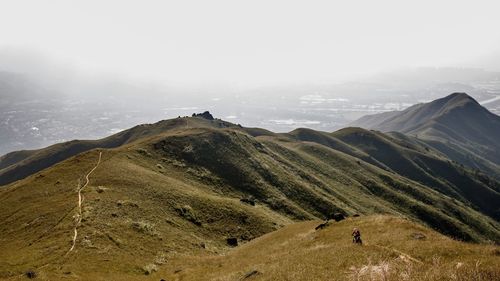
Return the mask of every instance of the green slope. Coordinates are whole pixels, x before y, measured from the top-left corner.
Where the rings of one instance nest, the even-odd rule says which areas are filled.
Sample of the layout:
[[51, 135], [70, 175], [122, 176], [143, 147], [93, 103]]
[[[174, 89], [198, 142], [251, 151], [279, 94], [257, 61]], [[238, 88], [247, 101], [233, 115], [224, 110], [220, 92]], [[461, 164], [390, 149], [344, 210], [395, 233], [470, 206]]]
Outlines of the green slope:
[[4, 185], [23, 178], [53, 165], [70, 157], [95, 148], [114, 148], [142, 138], [155, 135], [172, 129], [192, 126], [197, 127], [236, 127], [238, 126], [221, 120], [210, 121], [200, 118], [179, 118], [175, 119], [165, 120], [152, 124], [143, 124], [99, 140], [75, 140], [53, 145], [46, 148], [36, 150], [12, 152], [0, 157], [0, 185]]
[[[45, 279], [75, 278], [83, 279], [94, 274], [110, 281], [114, 273], [128, 280], [143, 275], [146, 267], [163, 265], [166, 259], [182, 259], [185, 255], [213, 257], [228, 251], [227, 238], [235, 238], [242, 244], [297, 221], [327, 219], [337, 212], [349, 217], [386, 214], [412, 220], [456, 239], [483, 243], [500, 241], [500, 225], [498, 221], [500, 182], [459, 165], [424, 140], [399, 133], [386, 134], [357, 128], [348, 128], [331, 133], [300, 129], [284, 134], [276, 134], [259, 128], [244, 128], [224, 121], [190, 117], [167, 120], [152, 124], [138, 126], [101, 140], [69, 142], [34, 151], [14, 152], [1, 158], [0, 180], [6, 184], [0, 188], [0, 278], [15, 278], [31, 268], [44, 274]], [[78, 189], [82, 187], [82, 206], [78, 207]], [[72, 246], [76, 227], [77, 233], [74, 250], [68, 253]]]

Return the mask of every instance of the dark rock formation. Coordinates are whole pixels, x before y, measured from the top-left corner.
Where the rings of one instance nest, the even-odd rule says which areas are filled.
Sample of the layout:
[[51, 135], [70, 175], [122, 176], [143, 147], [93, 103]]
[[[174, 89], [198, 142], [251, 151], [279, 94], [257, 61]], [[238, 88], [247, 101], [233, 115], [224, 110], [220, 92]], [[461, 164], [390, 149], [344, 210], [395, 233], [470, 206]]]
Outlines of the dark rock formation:
[[257, 270], [253, 270], [248, 272], [243, 276], [244, 277], [240, 280], [243, 280], [259, 275], [263, 274]]
[[208, 112], [210, 111], [206, 111], [202, 113], [194, 113], [193, 112], [192, 117], [198, 117], [203, 118], [209, 120], [214, 120], [214, 117]]
[[315, 227], [315, 230], [319, 230], [324, 228], [328, 226], [329, 226], [329, 221], [327, 221], [323, 223], [318, 225], [318, 226]]

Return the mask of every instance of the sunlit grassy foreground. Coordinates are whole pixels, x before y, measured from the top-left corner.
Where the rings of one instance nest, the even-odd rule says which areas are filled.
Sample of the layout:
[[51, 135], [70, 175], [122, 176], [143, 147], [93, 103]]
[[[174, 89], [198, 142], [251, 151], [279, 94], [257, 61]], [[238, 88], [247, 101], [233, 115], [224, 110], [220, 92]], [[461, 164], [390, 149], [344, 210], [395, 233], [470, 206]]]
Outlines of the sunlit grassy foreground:
[[[369, 216], [349, 219], [339, 222], [332, 222], [326, 229], [315, 231], [314, 228], [321, 222], [313, 221], [293, 224], [263, 236], [232, 250], [221, 256], [196, 257], [180, 256], [167, 261], [165, 265], [160, 267], [158, 272], [153, 274], [153, 279], [178, 280], [500, 280], [500, 247], [492, 245], [481, 245], [458, 242], [407, 220], [388, 216]], [[354, 226], [360, 228], [364, 242], [363, 246], [354, 245], [351, 241], [350, 233]]]

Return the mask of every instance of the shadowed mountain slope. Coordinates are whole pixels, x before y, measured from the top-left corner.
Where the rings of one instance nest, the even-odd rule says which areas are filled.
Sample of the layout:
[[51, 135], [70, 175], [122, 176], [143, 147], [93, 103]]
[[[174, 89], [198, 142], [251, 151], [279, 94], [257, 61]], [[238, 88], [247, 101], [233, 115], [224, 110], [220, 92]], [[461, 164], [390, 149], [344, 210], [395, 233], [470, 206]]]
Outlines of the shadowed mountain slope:
[[355, 121], [352, 125], [384, 132], [397, 131], [423, 140], [429, 145], [440, 151], [453, 160], [473, 168], [483, 170], [496, 177], [500, 176], [500, 117], [490, 112], [465, 93], [456, 93], [429, 103], [415, 105], [401, 112], [393, 112], [367, 116]]
[[346, 128], [331, 134], [366, 153], [378, 161], [385, 164], [392, 171], [411, 179], [422, 183], [442, 193], [455, 198], [464, 202], [471, 202], [482, 211], [497, 219], [500, 218], [499, 210], [497, 206], [500, 201], [500, 185], [492, 181], [485, 184], [480, 177], [454, 163], [438, 152], [426, 145], [408, 142], [408, 138], [397, 134], [391, 136], [373, 131], [369, 131], [359, 128]]

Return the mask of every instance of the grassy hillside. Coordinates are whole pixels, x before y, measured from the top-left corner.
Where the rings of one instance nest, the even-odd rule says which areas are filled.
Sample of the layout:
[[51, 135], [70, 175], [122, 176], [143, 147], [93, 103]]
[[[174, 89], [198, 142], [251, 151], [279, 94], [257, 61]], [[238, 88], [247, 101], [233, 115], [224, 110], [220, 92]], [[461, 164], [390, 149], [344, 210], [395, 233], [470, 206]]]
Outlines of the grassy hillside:
[[[213, 257], [191, 257], [173, 258], [154, 275], [169, 280], [500, 280], [500, 258], [498, 246], [473, 245], [457, 242], [410, 221], [396, 217], [382, 216], [370, 216], [351, 219], [337, 223], [333, 222], [326, 228], [319, 230], [314, 229], [321, 222], [315, 221], [294, 224], [254, 240], [221, 256]], [[362, 230], [363, 247], [350, 242], [350, 233], [355, 226]]]
[[442, 154], [424, 143], [415, 141], [410, 138], [400, 134], [385, 135], [379, 132], [369, 131], [358, 128], [346, 128], [333, 133], [332, 135], [364, 152], [385, 165], [392, 171], [411, 179], [422, 183], [444, 194], [462, 201], [472, 203], [483, 212], [498, 220], [500, 216], [498, 204], [500, 200], [500, 186], [492, 181], [492, 184], [483, 182], [480, 177], [451, 161]]
[[114, 148], [134, 141], [143, 138], [156, 135], [162, 132], [178, 128], [201, 127], [214, 127], [218, 128], [231, 127], [238, 127], [235, 125], [221, 120], [211, 121], [200, 118], [177, 118], [175, 119], [165, 120], [152, 124], [143, 124], [99, 140], [75, 140], [53, 145], [46, 148], [36, 150], [12, 152], [0, 157], [0, 185], [4, 185], [24, 178], [32, 174], [42, 170], [62, 161], [70, 157], [95, 148]]
[[[265, 205], [253, 206], [240, 202], [239, 198], [220, 194], [214, 187], [205, 185], [196, 179], [194, 170], [179, 172], [170, 168], [167, 175], [139, 151], [126, 154], [104, 151], [102, 162], [92, 175], [90, 184], [83, 192], [82, 223], [78, 227], [78, 235], [75, 250], [67, 255], [72, 240], [76, 214], [78, 181], [83, 182], [82, 176], [90, 170], [97, 160], [97, 151], [92, 151], [61, 163], [50, 169], [19, 182], [2, 190], [0, 196], [1, 208], [0, 276], [5, 277], [49, 264], [61, 266], [62, 272], [73, 271], [89, 266], [88, 270], [99, 269], [105, 259], [115, 271], [143, 274], [141, 267], [153, 262], [158, 254], [166, 251], [189, 252], [203, 249], [202, 244], [224, 249], [226, 236], [237, 237], [241, 240], [248, 240], [269, 232], [292, 220], [269, 210]], [[128, 161], [131, 156], [135, 161]]]
[[[39, 150], [15, 152], [0, 158], [0, 182], [9, 184], [0, 187], [0, 278], [21, 278], [29, 269], [38, 273], [40, 278], [50, 280], [63, 278], [117, 280], [140, 278], [158, 268], [171, 279], [202, 280], [203, 275], [218, 280], [233, 280], [239, 274], [271, 250], [284, 255], [287, 243], [264, 247], [261, 243], [273, 235], [298, 246], [297, 255], [283, 260], [299, 279], [306, 279], [306, 273], [315, 268], [318, 274], [331, 274], [337, 270], [349, 271], [351, 266], [362, 268], [372, 255], [374, 267], [387, 262], [399, 275], [405, 264], [383, 247], [392, 247], [404, 252], [426, 264], [431, 258], [411, 247], [417, 243], [393, 232], [401, 241], [389, 241], [380, 234], [384, 225], [399, 229], [418, 227], [408, 221], [420, 223], [419, 229], [435, 243], [450, 243], [451, 247], [471, 249], [468, 254], [467, 272], [475, 270], [469, 263], [477, 258], [476, 251], [495, 248], [459, 243], [435, 234], [430, 228], [455, 239], [471, 242], [491, 243], [500, 242], [499, 205], [500, 182], [451, 162], [443, 153], [417, 138], [395, 133], [387, 134], [356, 128], [348, 128], [332, 133], [301, 129], [285, 134], [277, 134], [257, 128], [246, 128], [219, 120], [191, 117], [173, 119], [135, 127], [101, 140], [67, 142]], [[336, 227], [349, 238], [347, 230], [358, 220], [368, 240], [355, 265], [344, 262], [325, 269], [316, 263], [326, 260], [317, 253], [306, 259], [309, 264], [304, 270], [292, 259], [310, 254], [308, 240], [295, 241], [293, 236], [308, 237], [332, 233], [324, 239], [344, 239]], [[336, 224], [320, 232], [311, 232], [311, 227], [321, 219], [331, 218], [334, 213], [359, 218]], [[272, 280], [289, 278], [280, 266], [259, 268], [253, 277]], [[229, 252], [228, 238], [245, 245], [235, 250]], [[447, 272], [455, 260], [450, 259], [436, 271]], [[487, 265], [476, 274], [498, 274]], [[384, 214], [407, 219], [401, 219], [369, 217], [376, 214]], [[418, 273], [428, 270], [418, 261], [414, 268]], [[339, 241], [327, 247], [353, 247], [350, 243], [345, 246]], [[213, 269], [211, 264], [218, 259], [221, 265]], [[334, 275], [344, 281], [347, 274]], [[260, 238], [287, 225], [285, 229]], [[327, 275], [316, 275], [319, 281]], [[189, 271], [180, 265], [184, 262]]]
[[[85, 280], [256, 280], [353, 280], [417, 280], [421, 281], [464, 280], [500, 280], [500, 247], [492, 245], [481, 245], [464, 243], [450, 239], [410, 220], [391, 216], [363, 216], [338, 222], [330, 222], [326, 228], [314, 230], [323, 221], [312, 221], [290, 224], [279, 230], [269, 233], [237, 247], [221, 249], [209, 243], [203, 248], [181, 253], [170, 248], [159, 249], [154, 258], [142, 269], [129, 264], [118, 266], [112, 260], [117, 258], [106, 251], [86, 248], [62, 265], [50, 264], [36, 271], [38, 280], [74, 279]], [[354, 226], [361, 230], [363, 246], [352, 244], [350, 235]], [[130, 259], [141, 260], [142, 255], [138, 253]], [[7, 280], [23, 280], [24, 276], [16, 276]], [[86, 251], [94, 251], [99, 253], [90, 257]]]
[[[346, 216], [382, 214], [404, 217], [418, 222], [456, 239], [479, 242], [500, 241], [500, 225], [497, 221], [479, 211], [468, 194], [448, 194], [398, 173], [363, 148], [320, 133], [320, 141], [302, 141], [307, 135], [279, 134], [253, 129], [250, 135], [245, 129], [217, 120], [210, 121], [198, 118], [179, 118], [132, 129], [134, 138], [117, 147], [83, 152], [0, 189], [0, 278], [20, 276], [29, 269], [57, 278], [85, 278], [94, 274], [112, 279], [116, 276], [140, 276], [168, 260], [190, 255], [200, 256], [224, 254], [229, 248], [226, 239], [233, 238], [244, 243], [297, 221], [324, 219], [336, 212]], [[494, 188], [498, 183], [493, 181], [480, 186]], [[82, 205], [78, 207], [78, 191], [81, 187]], [[73, 233], [77, 233], [74, 250], [69, 252], [73, 243]], [[477, 180], [466, 172], [463, 176], [471, 181]]]

